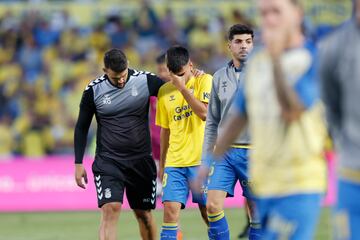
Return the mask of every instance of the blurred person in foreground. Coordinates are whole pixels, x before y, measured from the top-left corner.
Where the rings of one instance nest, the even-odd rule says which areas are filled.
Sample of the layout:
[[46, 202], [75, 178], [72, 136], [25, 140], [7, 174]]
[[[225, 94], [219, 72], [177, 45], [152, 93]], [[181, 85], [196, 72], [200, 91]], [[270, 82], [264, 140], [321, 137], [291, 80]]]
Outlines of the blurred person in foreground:
[[305, 240], [312, 239], [320, 211], [322, 196], [326, 187], [326, 165], [322, 156], [326, 129], [324, 125], [321, 102], [319, 96], [315, 65], [315, 47], [311, 42], [307, 42], [301, 31], [301, 25], [303, 18], [303, 13], [298, 0], [258, 0], [261, 19], [262, 37], [265, 46], [257, 50], [253, 54], [248, 61], [246, 68], [244, 88], [239, 90], [234, 102], [234, 113], [225, 124], [224, 128], [218, 136], [213, 154], [207, 155], [207, 162], [219, 161], [228, 148], [242, 131], [248, 122], [253, 146], [249, 168], [249, 175], [251, 188], [256, 198], [256, 206], [261, 222], [263, 240], [276, 239]]
[[360, 162], [360, 94], [360, 0], [354, 0], [354, 5], [353, 18], [341, 27], [322, 42], [320, 53], [320, 74], [322, 86], [322, 95], [327, 111], [327, 117], [331, 133], [334, 139], [335, 147], [339, 159], [338, 172], [338, 199], [335, 223], [335, 239], [344, 240], [355, 240], [360, 239]]
[[84, 92], [80, 105], [80, 110], [74, 134], [75, 160], [76, 169], [75, 174], [76, 182], [79, 187], [84, 188], [87, 181], [87, 174], [82, 163], [86, 144], [88, 130], [94, 114], [98, 123], [97, 134], [97, 139], [95, 159], [92, 166], [97, 193], [98, 206], [101, 210], [101, 220], [99, 234], [100, 240], [115, 240], [117, 233], [117, 225], [123, 201], [123, 197], [125, 190], [130, 206], [134, 212], [139, 224], [141, 237], [144, 240], [152, 240], [157, 238], [156, 225], [151, 211], [156, 205], [156, 167], [151, 154], [151, 147], [149, 125], [148, 120], [150, 96], [157, 96], [159, 88], [165, 83], [153, 74], [128, 68], [128, 61], [124, 53], [118, 49], [111, 49], [104, 54], [104, 69], [105, 74], [89, 83]]
[[[212, 76], [208, 74], [203, 74], [196, 77], [193, 72], [193, 64], [191, 60], [187, 49], [180, 46], [175, 46], [167, 50], [166, 59], [167, 66], [170, 72], [170, 81], [162, 86], [159, 91], [156, 118], [156, 124], [161, 127], [160, 140], [160, 171], [159, 175], [163, 177], [163, 196], [162, 201], [164, 205], [164, 209], [163, 222], [161, 234], [161, 240], [165, 240], [176, 239], [178, 231], [178, 226], [180, 211], [185, 207], [190, 191], [190, 183], [195, 180], [195, 175], [200, 164], [203, 139], [207, 109], [207, 104], [209, 100], [212, 80]], [[203, 196], [192, 191], [193, 195], [193, 202], [198, 204], [203, 219], [207, 225], [207, 217], [205, 203]]]
[[[200, 182], [203, 182], [207, 175], [210, 173], [207, 186], [207, 208], [209, 224], [209, 239], [230, 239], [230, 234], [223, 208], [225, 199], [228, 196], [233, 197], [235, 185], [239, 181], [242, 188], [244, 197], [249, 201], [247, 205], [251, 223], [249, 239], [259, 239], [260, 235], [260, 224], [258, 220], [254, 219], [254, 205], [248, 182], [248, 160], [250, 144], [250, 139], [247, 129], [236, 139], [222, 161], [207, 164], [199, 170]], [[237, 24], [229, 28], [228, 37], [228, 47], [233, 59], [226, 66], [220, 69], [214, 75], [207, 116], [203, 149], [203, 159], [214, 150], [216, 138], [225, 121], [231, 114], [231, 106], [237, 89], [243, 88], [244, 78], [243, 80], [246, 59], [253, 48], [253, 40], [254, 34], [252, 29], [245, 25]]]

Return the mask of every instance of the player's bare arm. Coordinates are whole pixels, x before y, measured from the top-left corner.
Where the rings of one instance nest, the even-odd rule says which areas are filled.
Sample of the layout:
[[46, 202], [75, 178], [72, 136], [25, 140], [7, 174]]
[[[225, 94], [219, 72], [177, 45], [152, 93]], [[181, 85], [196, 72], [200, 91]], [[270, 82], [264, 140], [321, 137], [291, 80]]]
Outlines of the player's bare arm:
[[165, 163], [166, 163], [166, 157], [169, 146], [169, 143], [170, 129], [165, 128], [161, 128], [160, 133], [160, 152], [159, 171], [159, 178], [162, 179], [163, 179]]
[[282, 69], [281, 63], [279, 58], [273, 58], [273, 63], [274, 83], [278, 99], [282, 108], [282, 114], [284, 119], [288, 122], [290, 122], [298, 120], [302, 113], [305, 109], [294, 90], [286, 83]]
[[290, 35], [289, 31], [280, 29], [276, 32], [268, 30], [264, 30], [263, 39], [272, 61], [274, 84], [278, 100], [282, 109], [282, 115], [285, 121], [290, 122], [298, 120], [302, 113], [305, 109], [298, 97], [295, 91], [286, 83], [282, 67], [281, 61], [281, 57], [285, 50], [288, 46]]
[[187, 102], [191, 107], [194, 112], [198, 117], [204, 121], [206, 120], [207, 108], [207, 103], [202, 102], [195, 97], [190, 91], [190, 90], [186, 88], [185, 84], [185, 80], [183, 77], [173, 74], [175, 73], [170, 73], [170, 80], [173, 85], [179, 90], [184, 97]]

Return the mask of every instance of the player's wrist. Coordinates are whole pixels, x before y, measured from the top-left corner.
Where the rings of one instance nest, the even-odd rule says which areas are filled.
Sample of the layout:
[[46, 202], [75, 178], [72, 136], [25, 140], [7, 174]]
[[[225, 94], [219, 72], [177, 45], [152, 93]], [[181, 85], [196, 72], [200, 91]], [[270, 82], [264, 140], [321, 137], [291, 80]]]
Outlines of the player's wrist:
[[281, 65], [281, 55], [283, 54], [279, 53], [281, 54], [271, 54], [270, 57], [271, 55], [271, 60], [274, 68], [276, 67], [280, 67]]
[[210, 168], [217, 159], [216, 158], [212, 153], [208, 153], [205, 157], [202, 163], [203, 166], [209, 168]]
[[188, 91], [188, 90], [185, 85], [181, 86], [183, 85], [180, 85], [177, 87], [179, 91], [183, 94], [184, 92]]

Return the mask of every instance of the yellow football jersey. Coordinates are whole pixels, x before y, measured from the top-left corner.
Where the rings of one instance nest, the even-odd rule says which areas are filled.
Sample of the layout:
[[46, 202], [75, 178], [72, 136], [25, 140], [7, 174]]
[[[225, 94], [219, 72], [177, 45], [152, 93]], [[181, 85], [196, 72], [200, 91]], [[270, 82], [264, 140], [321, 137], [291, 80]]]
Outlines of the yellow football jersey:
[[326, 185], [326, 165], [323, 157], [324, 143], [326, 135], [326, 128], [324, 122], [323, 107], [316, 92], [316, 73], [314, 65], [314, 54], [311, 49], [301, 48], [285, 52], [282, 58], [283, 71], [287, 82], [298, 94], [306, 107], [299, 120], [288, 124], [283, 120], [280, 105], [277, 98], [274, 84], [271, 60], [267, 52], [263, 50], [256, 52], [248, 62], [245, 84], [245, 100], [241, 102], [241, 93], [236, 104], [246, 112], [249, 120], [249, 124], [253, 147], [249, 169], [250, 177], [254, 193], [261, 197], [269, 197], [280, 196], [298, 193], [311, 193], [324, 192]]
[[[168, 82], [161, 87], [158, 94], [157, 110], [156, 115], [156, 124], [159, 126], [170, 130], [169, 145], [165, 167], [186, 167], [200, 165], [202, 148], [205, 128], [205, 121], [201, 120], [193, 111], [183, 96], [172, 84]], [[210, 96], [212, 81], [212, 75], [205, 74], [198, 77], [193, 77], [186, 83], [186, 87], [191, 91], [196, 98], [205, 103], [208, 103]]]

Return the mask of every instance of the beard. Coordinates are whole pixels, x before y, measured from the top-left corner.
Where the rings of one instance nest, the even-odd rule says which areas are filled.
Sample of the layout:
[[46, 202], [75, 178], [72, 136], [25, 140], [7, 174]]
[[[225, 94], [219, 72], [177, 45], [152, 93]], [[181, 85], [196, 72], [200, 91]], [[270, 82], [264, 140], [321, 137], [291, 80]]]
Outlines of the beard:
[[237, 57], [237, 60], [241, 62], [245, 62], [247, 59], [248, 55], [247, 51], [246, 53], [239, 53]]

